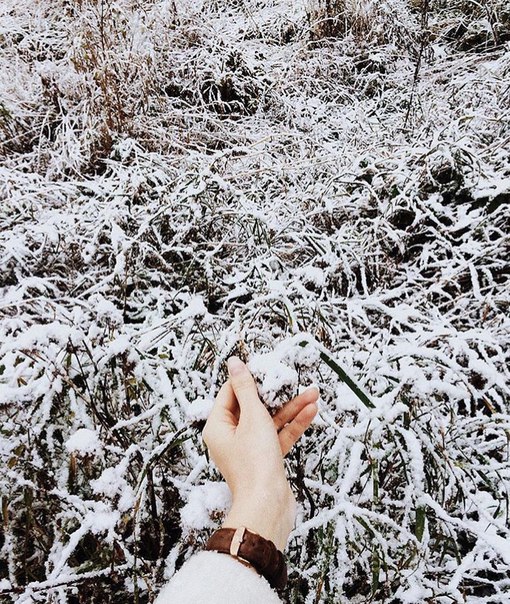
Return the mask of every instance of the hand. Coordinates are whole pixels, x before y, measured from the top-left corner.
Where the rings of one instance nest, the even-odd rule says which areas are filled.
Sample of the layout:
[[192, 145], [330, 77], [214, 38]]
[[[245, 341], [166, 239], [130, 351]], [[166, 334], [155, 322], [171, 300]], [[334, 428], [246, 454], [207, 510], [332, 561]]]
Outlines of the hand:
[[224, 522], [224, 527], [236, 528], [243, 526], [274, 542], [280, 550], [284, 549], [295, 519], [295, 499], [287, 479], [283, 459], [309, 426], [317, 412], [318, 389], [310, 388], [286, 404], [272, 417], [259, 398], [255, 382], [245, 363], [233, 356], [228, 362], [230, 379], [221, 387], [203, 432], [203, 438], [213, 459], [232, 492], [232, 507]]

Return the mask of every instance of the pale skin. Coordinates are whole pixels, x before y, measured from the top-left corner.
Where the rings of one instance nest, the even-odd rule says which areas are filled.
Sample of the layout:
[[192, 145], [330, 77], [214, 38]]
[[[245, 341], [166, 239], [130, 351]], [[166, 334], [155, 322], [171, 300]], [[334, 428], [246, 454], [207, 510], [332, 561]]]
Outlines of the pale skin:
[[317, 412], [318, 390], [314, 387], [308, 389], [282, 406], [275, 415], [271, 416], [258, 396], [256, 384], [246, 365], [236, 357], [228, 359], [229, 379], [220, 389], [203, 432], [203, 439], [213, 460], [230, 488], [232, 495], [232, 506], [223, 523], [224, 528], [237, 528], [242, 526], [272, 541], [282, 552], [295, 522], [296, 501], [287, 478], [283, 459], [310, 425]]

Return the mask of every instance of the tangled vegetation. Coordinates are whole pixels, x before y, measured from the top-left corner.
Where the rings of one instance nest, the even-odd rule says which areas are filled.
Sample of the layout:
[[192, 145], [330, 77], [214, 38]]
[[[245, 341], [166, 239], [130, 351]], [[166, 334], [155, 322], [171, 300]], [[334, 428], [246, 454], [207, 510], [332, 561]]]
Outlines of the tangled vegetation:
[[224, 362], [233, 351], [245, 357], [257, 373], [263, 398], [272, 406], [313, 382], [321, 389], [320, 417], [287, 462], [301, 510], [288, 549], [290, 579], [285, 598], [292, 603], [504, 603], [510, 598], [509, 220], [510, 214], [510, 9], [506, 0], [3, 0], [0, 9], [0, 603], [152, 603], [160, 587], [218, 524], [229, 498], [208, 462], [200, 431], [214, 395], [225, 376]]

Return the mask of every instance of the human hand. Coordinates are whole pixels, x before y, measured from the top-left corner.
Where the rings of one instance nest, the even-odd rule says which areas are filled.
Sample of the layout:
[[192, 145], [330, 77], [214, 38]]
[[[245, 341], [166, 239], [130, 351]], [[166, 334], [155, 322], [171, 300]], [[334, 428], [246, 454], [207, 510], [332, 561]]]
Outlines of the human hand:
[[286, 476], [283, 459], [309, 426], [317, 411], [318, 390], [312, 387], [308, 389], [287, 403], [272, 417], [259, 398], [255, 381], [245, 364], [235, 356], [228, 361], [230, 379], [222, 386], [203, 431], [203, 438], [211, 457], [225, 479], [232, 493], [232, 507], [224, 522], [224, 527], [236, 528], [243, 526], [274, 542], [280, 551], [284, 549], [295, 519], [295, 500]]

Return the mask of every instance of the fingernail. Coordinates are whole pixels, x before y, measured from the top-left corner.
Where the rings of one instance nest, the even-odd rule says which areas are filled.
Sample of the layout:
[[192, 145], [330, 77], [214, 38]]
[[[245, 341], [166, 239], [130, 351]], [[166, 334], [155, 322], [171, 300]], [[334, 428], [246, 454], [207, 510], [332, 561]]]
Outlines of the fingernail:
[[233, 356], [228, 359], [227, 364], [230, 376], [234, 376], [239, 374], [244, 370], [245, 366], [244, 363], [237, 357]]

